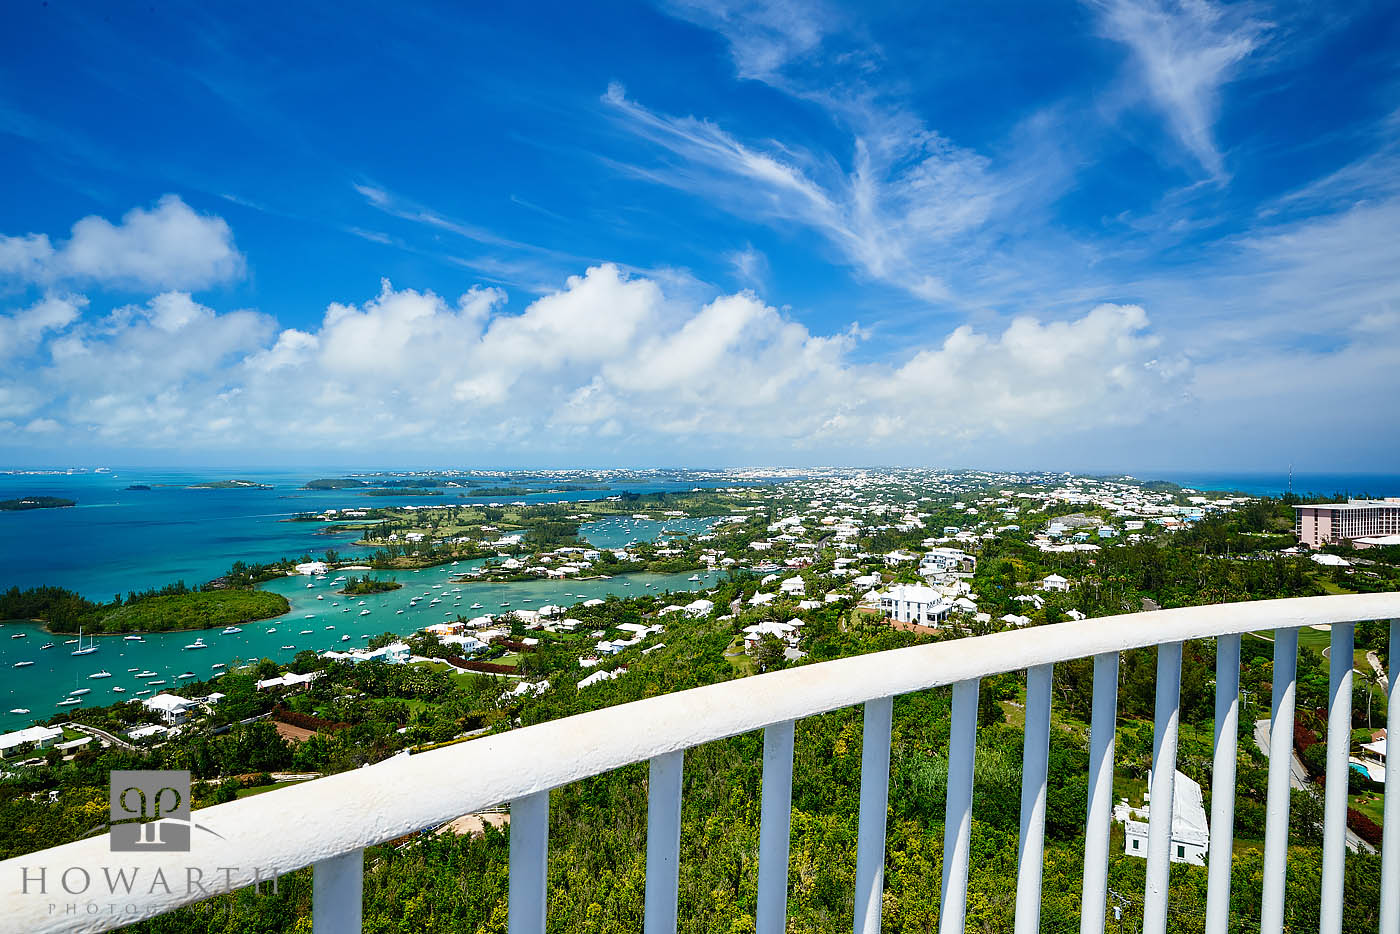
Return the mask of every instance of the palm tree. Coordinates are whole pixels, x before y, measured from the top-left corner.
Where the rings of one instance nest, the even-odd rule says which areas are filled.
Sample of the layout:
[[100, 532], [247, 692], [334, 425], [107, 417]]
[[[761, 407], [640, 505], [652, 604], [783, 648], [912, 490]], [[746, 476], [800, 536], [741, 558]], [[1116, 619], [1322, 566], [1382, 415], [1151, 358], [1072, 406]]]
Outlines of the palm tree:
[[1360, 672], [1362, 681], [1367, 686], [1367, 723], [1368, 729], [1372, 728], [1371, 711], [1373, 698], [1376, 691], [1382, 689], [1383, 683], [1381, 676], [1368, 662]]

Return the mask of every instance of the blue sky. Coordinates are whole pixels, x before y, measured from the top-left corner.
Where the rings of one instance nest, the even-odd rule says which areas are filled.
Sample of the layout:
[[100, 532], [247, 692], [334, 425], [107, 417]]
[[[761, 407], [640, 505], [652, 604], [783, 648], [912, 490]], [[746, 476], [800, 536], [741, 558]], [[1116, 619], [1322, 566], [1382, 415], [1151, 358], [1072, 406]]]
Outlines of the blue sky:
[[512, 465], [883, 463], [1106, 469], [1396, 470], [1400, 379], [1400, 18], [1392, 6], [1102, 0], [971, 5], [727, 3], [500, 5], [467, 11], [455, 4], [159, 4], [137, 7], [19, 0], [0, 11], [0, 436], [0, 460], [19, 465], [85, 463]]

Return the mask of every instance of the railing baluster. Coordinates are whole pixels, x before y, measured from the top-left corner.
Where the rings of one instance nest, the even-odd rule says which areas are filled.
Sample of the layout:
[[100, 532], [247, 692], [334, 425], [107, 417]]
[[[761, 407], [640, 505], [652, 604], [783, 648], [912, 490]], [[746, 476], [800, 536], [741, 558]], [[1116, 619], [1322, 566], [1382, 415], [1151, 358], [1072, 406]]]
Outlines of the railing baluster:
[[1142, 934], [1166, 934], [1172, 827], [1174, 803], [1174, 779], [1177, 756], [1182, 650], [1182, 642], [1160, 644], [1157, 649], [1156, 692], [1150, 811], [1147, 846], [1146, 882], [1143, 912]]
[[313, 870], [312, 926], [314, 934], [359, 934], [362, 925], [363, 849], [355, 850], [315, 862]]
[[980, 679], [975, 678], [958, 682], [953, 686], [952, 699], [942, 877], [939, 928], [940, 934], [963, 934], [966, 909], [966, 890], [970, 845], [970, 831], [976, 744], [976, 729]]
[[759, 853], [759, 872], [756, 917], [756, 934], [784, 934], [786, 919], [791, 813], [791, 790], [794, 744], [794, 720], [768, 726], [764, 731], [764, 738]]
[[1205, 934], [1227, 934], [1229, 918], [1231, 877], [1233, 850], [1233, 825], [1237, 769], [1241, 635], [1219, 636], [1216, 641], [1216, 685], [1214, 751], [1211, 790], [1212, 801]]
[[1323, 856], [1319, 934], [1340, 934], [1342, 924], [1344, 876], [1345, 869], [1351, 723], [1354, 652], [1354, 623], [1335, 623], [1331, 627], [1328, 722], [1323, 840]]
[[1047, 789], [1048, 752], [1051, 710], [1052, 664], [1043, 664], [1027, 670], [1020, 826], [1017, 891], [1014, 927], [1015, 934], [1038, 934], [1040, 923], [1040, 901], [1044, 854], [1044, 829]]
[[1260, 934], [1281, 934], [1283, 928], [1289, 821], [1298, 638], [1298, 630], [1292, 628], [1275, 630], [1269, 762]]
[[864, 714], [858, 841], [855, 886], [854, 934], [880, 934], [886, 835], [893, 697], [868, 701], [865, 705]]
[[1380, 934], [1400, 934], [1400, 829], [1400, 771], [1400, 706], [1395, 699], [1400, 687], [1400, 619], [1393, 619], [1390, 624], [1387, 681], [1387, 751], [1385, 767], [1385, 789], [1383, 801], [1383, 827], [1391, 827], [1391, 832], [1382, 836], [1382, 863], [1380, 887]]
[[549, 804], [549, 790], [544, 790], [512, 800], [510, 807], [510, 819], [508, 934], [544, 934], [546, 920]]
[[648, 787], [647, 857], [645, 883], [644, 934], [675, 934], [677, 923], [678, 880], [684, 750], [679, 750], [655, 757], [651, 760]]
[[1111, 821], [1119, 659], [1117, 651], [1095, 655], [1091, 724], [1090, 754], [1081, 918], [1081, 934], [1104, 934]]

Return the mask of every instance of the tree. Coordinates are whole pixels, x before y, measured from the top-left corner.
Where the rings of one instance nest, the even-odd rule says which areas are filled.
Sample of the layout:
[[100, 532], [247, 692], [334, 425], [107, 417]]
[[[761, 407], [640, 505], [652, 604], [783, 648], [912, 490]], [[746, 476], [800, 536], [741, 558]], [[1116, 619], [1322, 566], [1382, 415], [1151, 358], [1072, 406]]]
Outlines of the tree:
[[755, 661], [761, 671], [775, 670], [783, 665], [785, 660], [783, 643], [775, 636], [771, 634], [764, 634], [760, 639], [754, 654]]

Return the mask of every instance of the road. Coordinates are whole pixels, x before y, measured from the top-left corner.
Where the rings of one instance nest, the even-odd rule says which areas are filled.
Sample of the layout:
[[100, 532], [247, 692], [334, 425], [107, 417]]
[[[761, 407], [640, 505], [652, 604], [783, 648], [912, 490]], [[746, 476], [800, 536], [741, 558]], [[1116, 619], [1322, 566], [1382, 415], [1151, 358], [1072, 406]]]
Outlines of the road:
[[99, 728], [76, 722], [70, 722], [65, 725], [75, 730], [95, 737], [105, 742], [109, 745], [126, 750], [134, 751], [136, 747], [128, 741], [119, 738], [113, 734]]
[[[1307, 778], [1307, 772], [1290, 743], [1291, 762], [1289, 775], [1291, 788], [1298, 790], [1311, 790]], [[1254, 721], [1254, 740], [1267, 759], [1269, 755], [1269, 729], [1272, 722], [1268, 719]], [[1346, 831], [1346, 845], [1349, 850], [1374, 854], [1377, 850], [1357, 835], [1348, 827]]]

